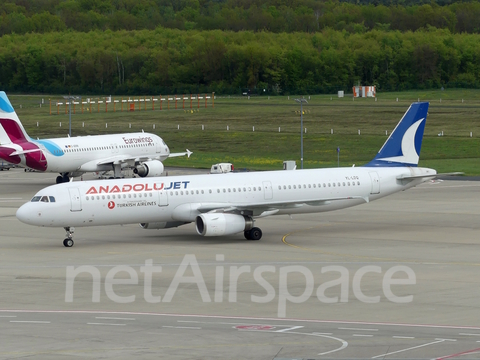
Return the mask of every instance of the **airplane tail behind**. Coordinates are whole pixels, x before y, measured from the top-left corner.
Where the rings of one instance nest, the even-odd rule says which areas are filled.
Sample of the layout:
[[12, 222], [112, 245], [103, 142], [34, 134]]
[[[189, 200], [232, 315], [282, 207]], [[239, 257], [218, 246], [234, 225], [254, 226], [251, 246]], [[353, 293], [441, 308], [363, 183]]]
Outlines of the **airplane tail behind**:
[[7, 145], [12, 143], [16, 143], [28, 141], [29, 138], [13, 107], [4, 91], [0, 91], [0, 145]]
[[418, 166], [419, 158], [428, 110], [429, 102], [420, 102], [418, 103], [413, 103], [406, 112], [396, 127], [373, 160], [364, 166], [368, 167], [410, 166], [414, 167]]

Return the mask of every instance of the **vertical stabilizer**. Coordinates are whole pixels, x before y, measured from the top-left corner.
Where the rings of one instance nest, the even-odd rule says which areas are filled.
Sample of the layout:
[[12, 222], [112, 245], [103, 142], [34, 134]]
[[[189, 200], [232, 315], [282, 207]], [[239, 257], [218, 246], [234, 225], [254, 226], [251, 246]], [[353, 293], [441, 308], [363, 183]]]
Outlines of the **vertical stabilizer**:
[[7, 96], [5, 92], [0, 91], [0, 145], [4, 145], [12, 143], [16, 143], [24, 141], [28, 141], [28, 136], [16, 113]]
[[372, 161], [364, 166], [368, 167], [407, 166], [418, 167], [419, 158], [427, 115], [429, 104], [427, 101], [420, 103], [413, 103], [406, 112], [376, 156]]

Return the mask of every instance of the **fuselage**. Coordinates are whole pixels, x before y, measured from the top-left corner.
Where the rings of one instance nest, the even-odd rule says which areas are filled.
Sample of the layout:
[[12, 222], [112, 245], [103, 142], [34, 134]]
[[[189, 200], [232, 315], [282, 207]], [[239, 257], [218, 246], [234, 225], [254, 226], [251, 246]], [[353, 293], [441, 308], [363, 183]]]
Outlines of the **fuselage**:
[[[122, 156], [127, 156], [133, 158], [149, 157], [162, 161], [169, 156], [170, 150], [163, 140], [157, 135], [146, 133], [130, 133], [126, 134], [104, 135], [58, 138], [39, 140], [31, 139], [8, 144], [4, 147], [0, 147], [0, 158], [18, 165], [40, 171], [66, 173], [97, 171], [107, 171], [112, 169], [112, 164], [99, 164], [99, 162]], [[15, 150], [21, 154], [11, 156]]]
[[192, 222], [206, 208], [215, 208], [228, 210], [229, 206], [243, 206], [247, 209], [249, 205], [262, 209], [252, 214], [253, 218], [272, 215], [325, 212], [350, 207], [374, 200], [417, 185], [426, 180], [421, 178], [405, 180], [397, 179], [403, 176], [433, 176], [437, 172], [432, 169], [412, 167], [350, 167], [346, 168], [283, 171], [274, 171], [166, 177], [135, 179], [117, 179], [113, 180], [74, 182], [50, 186], [38, 192], [33, 199], [18, 210], [17, 217], [22, 221], [31, 225], [55, 227], [69, 227], [158, 222]]

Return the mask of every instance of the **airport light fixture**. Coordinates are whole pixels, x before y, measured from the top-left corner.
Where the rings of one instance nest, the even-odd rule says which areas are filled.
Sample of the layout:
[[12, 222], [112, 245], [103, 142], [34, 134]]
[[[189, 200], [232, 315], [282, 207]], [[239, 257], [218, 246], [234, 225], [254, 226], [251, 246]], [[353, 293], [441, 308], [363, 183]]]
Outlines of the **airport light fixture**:
[[79, 96], [75, 96], [70, 95], [66, 96], [63, 96], [66, 102], [68, 99], [69, 105], [69, 137], [71, 137], [71, 105], [72, 101], [79, 100], [82, 98]]
[[306, 99], [302, 98], [298, 99], [295, 99], [295, 101], [300, 103], [301, 107], [301, 169], [303, 169], [303, 130], [304, 132], [303, 125], [303, 104], [304, 102], [308, 104], [308, 102]]

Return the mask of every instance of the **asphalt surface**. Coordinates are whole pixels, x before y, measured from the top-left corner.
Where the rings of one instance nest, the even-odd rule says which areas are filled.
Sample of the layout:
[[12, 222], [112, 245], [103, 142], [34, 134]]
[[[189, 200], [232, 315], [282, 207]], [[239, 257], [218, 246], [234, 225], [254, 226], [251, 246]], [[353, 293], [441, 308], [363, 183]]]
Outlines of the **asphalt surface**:
[[[0, 172], [0, 358], [41, 358], [50, 359], [89, 358], [250, 359], [385, 359], [480, 358], [480, 231], [479, 182], [462, 180], [430, 182], [413, 189], [364, 205], [331, 213], [263, 218], [256, 223], [264, 232], [259, 242], [245, 240], [242, 234], [220, 238], [204, 238], [197, 235], [192, 225], [163, 230], [143, 230], [135, 225], [85, 228], [76, 228], [74, 248], [65, 248], [62, 244], [65, 230], [31, 227], [16, 220], [15, 211], [41, 188], [54, 183], [55, 174], [26, 173], [19, 169]], [[385, 281], [391, 276], [397, 283], [386, 286]], [[185, 171], [169, 169], [170, 176]]]

